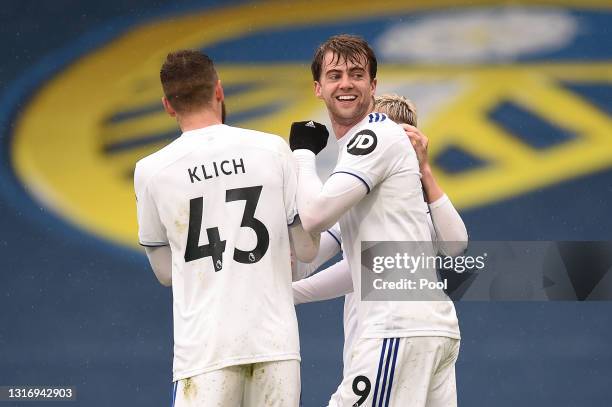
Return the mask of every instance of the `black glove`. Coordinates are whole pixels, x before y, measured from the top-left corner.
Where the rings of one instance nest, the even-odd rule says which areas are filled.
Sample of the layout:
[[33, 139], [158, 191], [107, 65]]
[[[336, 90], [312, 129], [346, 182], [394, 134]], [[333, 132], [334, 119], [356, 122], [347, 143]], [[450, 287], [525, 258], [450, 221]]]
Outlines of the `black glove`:
[[292, 151], [299, 149], [306, 149], [312, 151], [315, 155], [325, 148], [329, 134], [327, 128], [322, 124], [312, 121], [301, 121], [292, 123], [289, 140], [290, 147]]

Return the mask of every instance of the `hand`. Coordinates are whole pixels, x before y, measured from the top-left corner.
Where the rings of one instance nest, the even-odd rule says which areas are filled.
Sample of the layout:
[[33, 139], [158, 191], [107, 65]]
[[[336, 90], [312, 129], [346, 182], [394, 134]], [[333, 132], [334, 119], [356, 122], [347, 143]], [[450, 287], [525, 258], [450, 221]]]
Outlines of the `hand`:
[[419, 164], [420, 169], [423, 170], [429, 167], [428, 158], [428, 138], [417, 128], [413, 126], [406, 124], [401, 124], [406, 133], [410, 140], [415, 150]]
[[312, 151], [315, 155], [325, 148], [329, 134], [327, 128], [322, 124], [312, 121], [292, 122], [289, 141], [291, 150], [306, 149]]
[[428, 158], [428, 138], [415, 127], [407, 124], [401, 124], [412, 144], [415, 150], [419, 164], [421, 175], [421, 180], [426, 200], [429, 204], [434, 202], [445, 194], [437, 182], [429, 165]]

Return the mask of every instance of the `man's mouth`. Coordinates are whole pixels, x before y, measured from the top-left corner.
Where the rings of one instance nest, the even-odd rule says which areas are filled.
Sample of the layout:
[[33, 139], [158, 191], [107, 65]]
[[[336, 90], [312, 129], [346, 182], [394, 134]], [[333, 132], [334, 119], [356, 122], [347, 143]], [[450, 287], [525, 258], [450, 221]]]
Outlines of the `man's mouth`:
[[353, 95], [339, 95], [341, 96], [337, 96], [336, 99], [342, 102], [343, 101], [353, 101], [357, 99], [357, 96]]

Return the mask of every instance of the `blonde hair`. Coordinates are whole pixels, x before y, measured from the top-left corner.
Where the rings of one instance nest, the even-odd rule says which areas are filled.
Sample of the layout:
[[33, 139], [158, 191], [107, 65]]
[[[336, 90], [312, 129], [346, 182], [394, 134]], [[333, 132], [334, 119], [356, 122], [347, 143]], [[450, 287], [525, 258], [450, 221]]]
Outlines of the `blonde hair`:
[[413, 126], [417, 126], [417, 115], [416, 108], [413, 102], [405, 97], [394, 94], [388, 95], [376, 96], [374, 100], [375, 105], [374, 110], [378, 112], [387, 114], [390, 119], [398, 123], [406, 123]]

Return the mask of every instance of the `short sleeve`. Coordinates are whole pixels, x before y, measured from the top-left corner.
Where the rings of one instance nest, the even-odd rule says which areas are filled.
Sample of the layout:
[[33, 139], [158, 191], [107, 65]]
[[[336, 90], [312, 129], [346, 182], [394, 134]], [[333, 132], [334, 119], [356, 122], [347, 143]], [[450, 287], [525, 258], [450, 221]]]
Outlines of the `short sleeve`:
[[136, 194], [137, 208], [138, 231], [139, 243], [144, 246], [150, 247], [163, 246], [168, 245], [168, 240], [165, 227], [164, 227], [158, 212], [157, 206], [149, 188], [148, 179], [143, 173], [142, 169], [137, 166], [135, 171], [134, 180], [134, 185]]

